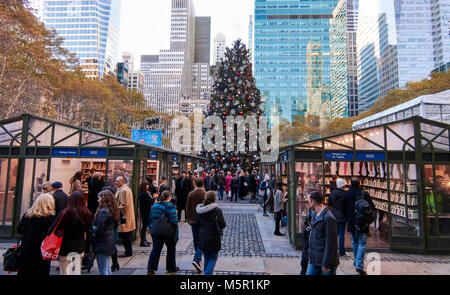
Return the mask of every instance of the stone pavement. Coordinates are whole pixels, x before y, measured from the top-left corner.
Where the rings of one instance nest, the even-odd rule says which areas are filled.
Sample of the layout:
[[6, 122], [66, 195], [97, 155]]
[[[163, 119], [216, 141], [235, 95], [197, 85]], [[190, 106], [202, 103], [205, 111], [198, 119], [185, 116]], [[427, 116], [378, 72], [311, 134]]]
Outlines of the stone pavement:
[[[281, 237], [273, 235], [274, 229], [274, 219], [272, 215], [265, 217], [257, 211], [259, 205], [250, 203], [246, 200], [231, 203], [227, 200], [218, 202], [222, 209], [227, 223], [222, 242], [223, 246], [215, 270], [215, 274], [220, 275], [278, 275], [282, 274], [293, 275], [299, 274], [301, 251], [294, 250], [289, 243], [287, 236]], [[390, 253], [379, 253], [380, 262], [379, 266], [371, 267], [372, 270], [379, 270], [381, 274], [390, 275], [450, 274], [450, 256], [436, 256]], [[198, 275], [191, 264], [194, 251], [190, 226], [184, 222], [180, 222], [180, 239], [177, 245], [177, 263], [181, 270], [177, 275]], [[134, 246], [134, 257], [119, 259], [121, 270], [112, 274], [116, 275], [145, 275], [149, 255], [151, 248], [141, 248], [137, 241]], [[338, 275], [356, 275], [353, 266], [353, 258], [350, 251], [350, 256], [341, 259], [341, 263], [337, 271]], [[166, 250], [164, 248], [156, 275], [165, 274], [165, 266]], [[0, 255], [13, 244], [2, 243], [0, 247]], [[96, 264], [92, 269], [90, 275], [98, 275], [98, 270]], [[52, 274], [57, 275], [56, 263], [52, 263]], [[119, 252], [123, 251], [123, 246], [118, 245]], [[1, 270], [0, 274], [7, 274]]]

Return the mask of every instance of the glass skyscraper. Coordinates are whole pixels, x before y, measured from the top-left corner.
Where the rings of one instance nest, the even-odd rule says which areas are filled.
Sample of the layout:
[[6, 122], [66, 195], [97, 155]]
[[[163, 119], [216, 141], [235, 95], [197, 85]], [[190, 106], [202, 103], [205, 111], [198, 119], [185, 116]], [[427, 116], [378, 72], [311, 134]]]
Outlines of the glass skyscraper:
[[450, 15], [450, 0], [359, 0], [359, 19], [357, 33], [359, 106], [359, 112], [363, 112], [371, 107], [379, 97], [383, 97], [392, 89], [405, 87], [407, 83], [427, 78], [433, 69], [448, 62], [449, 56], [448, 50], [450, 41], [448, 20]]
[[339, 0], [323, 0], [319, 1], [305, 0], [255, 0], [255, 9], [254, 62], [256, 82], [265, 102], [264, 107], [267, 115], [278, 114], [283, 118], [291, 122], [296, 115], [304, 116], [309, 114], [318, 115], [323, 122], [330, 118], [331, 90], [330, 67], [330, 42], [329, 29], [333, 11]]
[[61, 0], [57, 1], [43, 1], [43, 7], [42, 20], [48, 29], [55, 29], [59, 36], [64, 38], [63, 47], [76, 54], [86, 76], [90, 78], [99, 78], [106, 74], [113, 74], [118, 61], [120, 18], [121, 0], [98, 0], [84, 1]]
[[330, 39], [331, 61], [331, 84], [332, 90], [331, 113], [331, 119], [347, 117], [348, 115], [348, 107], [349, 101], [348, 97], [349, 93], [348, 84], [348, 77], [349, 73], [348, 64], [348, 47], [347, 20], [347, 0], [340, 0], [337, 6], [333, 12], [333, 17], [330, 21]]

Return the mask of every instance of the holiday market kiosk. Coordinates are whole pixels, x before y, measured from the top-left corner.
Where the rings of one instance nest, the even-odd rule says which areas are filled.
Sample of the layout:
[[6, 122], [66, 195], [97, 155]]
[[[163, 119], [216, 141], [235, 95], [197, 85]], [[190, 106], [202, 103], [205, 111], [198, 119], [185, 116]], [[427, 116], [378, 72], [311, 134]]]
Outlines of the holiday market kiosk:
[[[352, 177], [358, 176], [363, 188], [370, 193], [376, 207], [376, 220], [371, 226], [367, 246], [371, 250], [387, 249], [424, 252], [429, 251], [450, 251], [450, 153], [449, 124], [428, 120], [417, 116], [400, 121], [288, 146], [281, 149], [277, 170], [277, 181], [282, 180], [289, 192], [288, 209], [288, 229], [291, 242], [296, 248], [301, 248], [301, 234], [305, 226], [305, 217], [309, 204], [305, 191], [311, 186], [323, 192], [326, 199], [330, 194], [330, 182], [334, 174], [346, 180], [348, 189]], [[352, 248], [348, 232], [346, 238], [346, 248]]]
[[70, 178], [78, 171], [83, 172], [82, 181], [87, 198], [87, 189], [86, 178], [90, 176], [92, 167], [101, 174], [106, 186], [114, 186], [115, 177], [123, 176], [132, 190], [134, 197], [137, 221], [139, 220], [138, 201], [139, 184], [148, 176], [152, 176], [155, 185], [159, 185], [160, 177], [164, 175], [169, 181], [174, 176], [178, 177], [180, 167], [191, 167], [195, 169], [202, 159], [195, 156], [176, 152], [162, 148], [99, 132], [25, 114], [17, 117], [0, 121], [0, 238], [10, 239], [16, 237], [16, 228], [21, 217], [31, 205], [34, 199], [42, 193], [42, 185], [48, 181], [62, 181], [65, 193], [70, 190]]

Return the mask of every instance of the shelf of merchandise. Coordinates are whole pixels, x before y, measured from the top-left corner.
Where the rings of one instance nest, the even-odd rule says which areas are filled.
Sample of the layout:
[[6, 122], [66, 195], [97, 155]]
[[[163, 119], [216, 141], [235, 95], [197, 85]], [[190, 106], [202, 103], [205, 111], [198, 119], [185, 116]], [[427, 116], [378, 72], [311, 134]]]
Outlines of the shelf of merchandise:
[[86, 182], [86, 179], [91, 175], [90, 171], [93, 167], [97, 172], [101, 173], [102, 177], [105, 177], [106, 173], [106, 161], [82, 161], [81, 164], [81, 172], [83, 172], [82, 178], [81, 180], [83, 187], [84, 192], [87, 193], [88, 191], [88, 186]]
[[154, 160], [148, 160], [147, 163], [147, 173], [146, 177], [151, 176], [153, 180], [153, 182], [157, 184], [159, 180], [159, 162]]

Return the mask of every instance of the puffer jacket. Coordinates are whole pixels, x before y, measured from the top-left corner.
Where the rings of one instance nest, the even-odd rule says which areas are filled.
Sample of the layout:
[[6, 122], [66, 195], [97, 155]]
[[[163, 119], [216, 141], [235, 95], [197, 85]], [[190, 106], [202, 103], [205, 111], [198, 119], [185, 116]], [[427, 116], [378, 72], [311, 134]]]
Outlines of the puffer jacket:
[[112, 256], [115, 252], [115, 248], [116, 242], [114, 232], [114, 228], [115, 224], [113, 218], [111, 214], [107, 208], [102, 208], [98, 213], [97, 217], [94, 222], [94, 225], [92, 230], [93, 234], [93, 252], [96, 254], [102, 254], [108, 256]]
[[309, 263], [319, 267], [331, 268], [339, 266], [338, 246], [337, 239], [338, 234], [336, 218], [325, 206], [323, 210], [317, 217], [313, 218], [311, 225], [311, 230], [309, 238]]
[[[218, 225], [222, 231], [226, 227], [226, 223], [224, 219], [222, 210], [218, 206], [216, 203], [213, 203], [208, 205], [200, 204], [196, 207], [197, 217], [197, 224], [199, 228], [199, 247], [203, 252], [210, 253], [219, 252], [221, 249], [221, 234], [218, 230]], [[216, 217], [217, 219], [217, 225], [216, 224]]]
[[332, 208], [330, 208], [338, 223], [342, 223], [346, 221], [344, 211], [345, 213], [345, 207], [344, 203], [345, 199], [345, 191], [340, 188], [336, 188], [335, 190], [331, 192], [330, 196], [328, 199], [328, 206]]

